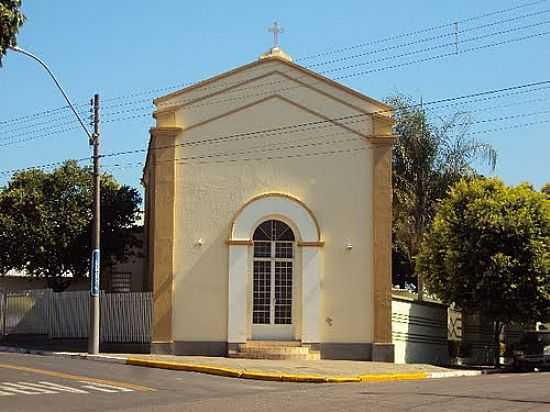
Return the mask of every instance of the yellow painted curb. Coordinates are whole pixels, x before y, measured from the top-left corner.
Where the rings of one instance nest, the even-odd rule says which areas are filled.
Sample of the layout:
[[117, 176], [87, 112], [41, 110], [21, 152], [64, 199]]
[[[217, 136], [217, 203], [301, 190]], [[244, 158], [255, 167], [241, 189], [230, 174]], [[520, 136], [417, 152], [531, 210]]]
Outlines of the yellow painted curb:
[[359, 376], [361, 382], [380, 382], [389, 381], [412, 380], [421, 380], [428, 379], [428, 373], [422, 372], [416, 373], [410, 373], [388, 374], [377, 374], [363, 375]]
[[327, 377], [326, 382], [329, 383], [351, 383], [355, 382], [356, 383], [361, 382], [361, 378], [359, 376], [355, 376], [341, 377], [334, 376], [330, 377]]
[[151, 360], [136, 358], [128, 358], [126, 363], [129, 365], [150, 367], [175, 370], [181, 370], [229, 377], [241, 377], [242, 371], [235, 369], [217, 367], [193, 364], [187, 364], [176, 362]]
[[306, 383], [339, 383], [362, 382], [377, 382], [407, 380], [422, 380], [428, 378], [428, 373], [423, 372], [415, 373], [387, 374], [374, 374], [355, 376], [333, 376], [303, 375], [285, 374], [255, 371], [251, 371], [195, 364], [188, 364], [170, 361], [164, 361], [135, 358], [128, 358], [126, 364], [131, 365], [167, 369], [189, 371], [213, 375], [238, 378], [271, 381]]
[[282, 375], [281, 374], [271, 373], [260, 372], [250, 371], [243, 371], [240, 377], [246, 379], [264, 380], [269, 381], [280, 381], [282, 377]]

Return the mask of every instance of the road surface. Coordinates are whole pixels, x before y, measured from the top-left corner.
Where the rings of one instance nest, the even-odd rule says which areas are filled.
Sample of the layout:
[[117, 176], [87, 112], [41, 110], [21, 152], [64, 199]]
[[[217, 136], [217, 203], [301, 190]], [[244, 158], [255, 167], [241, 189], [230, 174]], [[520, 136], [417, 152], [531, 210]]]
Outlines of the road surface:
[[187, 372], [155, 369], [85, 360], [1, 353], [0, 358], [0, 411], [12, 412], [25, 411], [39, 412], [44, 411], [225, 411], [385, 411], [550, 411], [550, 373], [506, 374], [433, 380], [383, 383], [305, 384], [253, 381], [205, 375]]

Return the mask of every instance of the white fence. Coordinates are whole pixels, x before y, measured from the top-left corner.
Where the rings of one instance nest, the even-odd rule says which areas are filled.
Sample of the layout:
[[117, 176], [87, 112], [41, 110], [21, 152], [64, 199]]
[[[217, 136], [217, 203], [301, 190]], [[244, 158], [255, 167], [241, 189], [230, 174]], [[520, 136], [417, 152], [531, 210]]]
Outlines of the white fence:
[[[87, 338], [88, 334], [89, 304], [89, 291], [79, 291], [55, 293], [49, 289], [14, 291], [0, 291], [0, 330], [1, 336], [27, 334], [35, 334], [46, 335], [50, 338], [59, 338], [72, 339]], [[152, 305], [152, 294], [148, 292], [131, 292], [129, 293], [119, 293], [101, 294], [101, 337], [103, 342], [118, 343], [149, 343], [151, 339]]]

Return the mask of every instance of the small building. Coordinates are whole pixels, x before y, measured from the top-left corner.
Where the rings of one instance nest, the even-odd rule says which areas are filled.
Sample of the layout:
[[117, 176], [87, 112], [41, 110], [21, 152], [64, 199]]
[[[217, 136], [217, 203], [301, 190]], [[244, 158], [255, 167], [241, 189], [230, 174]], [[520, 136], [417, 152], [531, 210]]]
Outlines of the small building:
[[144, 173], [147, 271], [154, 294], [152, 352], [188, 355], [257, 356], [262, 347], [266, 357], [282, 353], [277, 347], [293, 347], [307, 358], [352, 359], [393, 361], [391, 273], [392, 172], [391, 155], [393, 140], [391, 107], [294, 63], [282, 49], [274, 47], [253, 62], [154, 100], [156, 126], [152, 128]]

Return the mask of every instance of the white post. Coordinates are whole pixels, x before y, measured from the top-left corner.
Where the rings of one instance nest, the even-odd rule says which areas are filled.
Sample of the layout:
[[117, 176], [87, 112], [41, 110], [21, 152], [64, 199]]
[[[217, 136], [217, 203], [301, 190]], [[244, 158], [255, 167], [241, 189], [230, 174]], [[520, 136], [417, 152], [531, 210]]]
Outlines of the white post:
[[303, 255], [302, 258], [303, 265], [302, 272], [303, 279], [302, 292], [302, 343], [320, 343], [321, 339], [320, 334], [320, 327], [321, 323], [320, 316], [320, 299], [321, 289], [320, 285], [321, 265], [320, 259], [321, 255], [319, 246], [302, 246]]
[[248, 272], [247, 268], [248, 256], [248, 245], [238, 244], [231, 244], [229, 247], [229, 267], [228, 290], [228, 330], [227, 335], [228, 343], [245, 343], [247, 339], [247, 314]]

